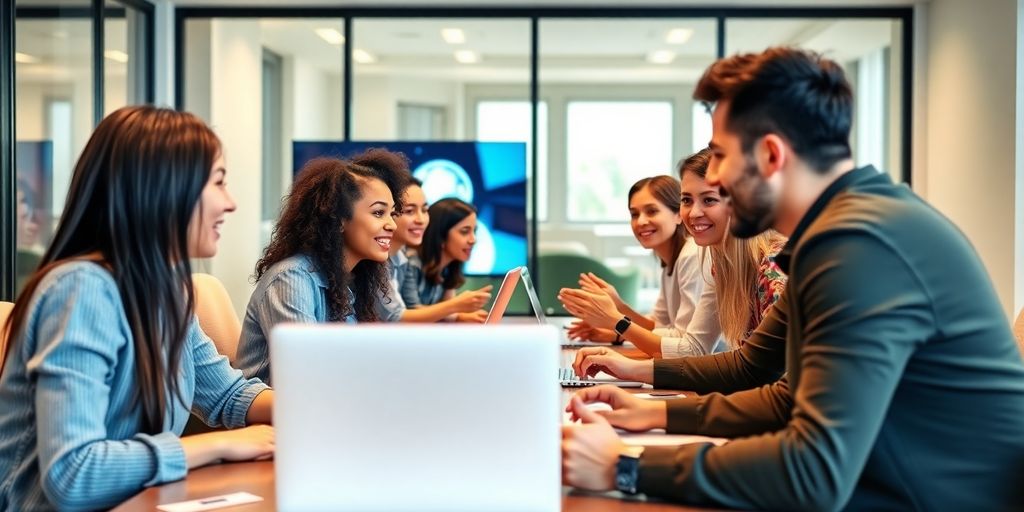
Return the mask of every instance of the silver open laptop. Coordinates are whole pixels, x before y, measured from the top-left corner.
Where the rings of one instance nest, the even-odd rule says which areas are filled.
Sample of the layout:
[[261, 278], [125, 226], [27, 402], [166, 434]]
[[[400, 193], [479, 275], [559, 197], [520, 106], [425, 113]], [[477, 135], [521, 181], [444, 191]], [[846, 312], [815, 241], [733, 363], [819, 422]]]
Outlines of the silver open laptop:
[[[575, 357], [575, 351], [571, 348], [580, 346], [571, 342], [562, 330], [559, 330], [559, 343], [563, 349], [561, 353], [561, 361], [558, 372], [561, 385], [565, 387], [585, 387], [603, 384], [611, 384], [620, 387], [642, 387], [644, 383], [636, 381], [624, 381], [602, 372], [595, 376], [582, 379], [576, 376], [572, 368], [572, 364]], [[539, 325], [547, 325], [548, 321], [539, 300], [528, 271], [526, 267], [520, 267], [518, 272], [520, 281], [522, 282]], [[581, 346], [592, 346], [596, 344], [586, 343]], [[507, 299], [501, 307], [507, 306]], [[505, 284], [504, 282], [501, 289], [504, 290]], [[515, 286], [515, 281], [512, 281], [512, 286]], [[493, 308], [491, 314], [494, 315]]]
[[283, 324], [271, 331], [271, 365], [275, 392], [274, 415], [276, 434], [276, 495], [280, 511], [349, 510], [372, 511], [433, 510], [558, 511], [561, 503], [560, 454], [561, 392], [551, 375], [558, 362], [558, 332], [554, 326], [524, 326], [380, 325], [364, 326]]

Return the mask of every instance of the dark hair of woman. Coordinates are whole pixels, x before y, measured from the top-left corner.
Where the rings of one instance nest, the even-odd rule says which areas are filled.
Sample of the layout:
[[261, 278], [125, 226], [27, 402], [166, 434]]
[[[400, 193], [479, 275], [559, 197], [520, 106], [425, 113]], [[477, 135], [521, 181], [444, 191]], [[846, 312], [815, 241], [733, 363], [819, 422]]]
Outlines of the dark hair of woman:
[[470, 204], [456, 198], [447, 198], [436, 202], [429, 207], [430, 222], [424, 232], [422, 245], [418, 249], [420, 257], [423, 263], [423, 270], [426, 280], [431, 283], [442, 284], [445, 289], [455, 289], [461, 287], [465, 282], [463, 270], [464, 261], [453, 260], [445, 268], [441, 266], [443, 247], [448, 238], [449, 232], [459, 223], [472, 214], [476, 214], [476, 209]]
[[[301, 169], [292, 186], [291, 192], [285, 199], [281, 216], [273, 232], [270, 242], [256, 266], [255, 279], [260, 279], [274, 264], [298, 254], [307, 255], [327, 282], [328, 319], [338, 321], [353, 314], [359, 322], [372, 322], [378, 320], [373, 306], [386, 296], [389, 284], [386, 263], [367, 260], [360, 261], [349, 274], [345, 269], [344, 254], [343, 222], [353, 219], [353, 206], [363, 195], [363, 185], [369, 180], [381, 180], [391, 192], [397, 208], [408, 181], [408, 172], [403, 169], [394, 169], [387, 166], [369, 167], [333, 158], [318, 158], [310, 161]], [[358, 155], [353, 160], [366, 161], [363, 155]], [[353, 311], [352, 298], [353, 293], [355, 306]]]
[[178, 383], [181, 355], [192, 317], [194, 303], [188, 249], [188, 228], [222, 144], [205, 122], [191, 114], [146, 105], [120, 108], [101, 121], [90, 138], [76, 164], [63, 213], [52, 242], [38, 268], [21, 293], [5, 327], [10, 335], [5, 359], [27, 325], [30, 300], [47, 272], [70, 260], [90, 260], [106, 267], [116, 282], [132, 336], [138, 387], [135, 391], [141, 407], [141, 431], [152, 434], [162, 432], [169, 397], [182, 398]]
[[[660, 175], [655, 177], [644, 178], [635, 183], [628, 192], [628, 200], [631, 200], [634, 195], [645, 188], [649, 189], [651, 193], [666, 209], [675, 214], [680, 211], [681, 195], [681, 189], [679, 181], [669, 175]], [[670, 261], [661, 261], [661, 266], [668, 269], [668, 275], [672, 275], [676, 259], [684, 246], [688, 233], [684, 224], [680, 222], [677, 226], [673, 238], [673, 243]]]

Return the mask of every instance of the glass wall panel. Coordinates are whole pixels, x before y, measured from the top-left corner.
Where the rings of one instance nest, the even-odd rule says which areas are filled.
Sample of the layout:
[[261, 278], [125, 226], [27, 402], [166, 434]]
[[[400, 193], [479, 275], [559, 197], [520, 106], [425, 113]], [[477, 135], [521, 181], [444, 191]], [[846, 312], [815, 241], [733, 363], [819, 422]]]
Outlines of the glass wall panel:
[[901, 104], [902, 78], [902, 21], [886, 19], [848, 19], [789, 18], [785, 19], [728, 19], [726, 27], [726, 54], [761, 51], [771, 46], [788, 45], [814, 50], [836, 61], [844, 68], [855, 94], [853, 126], [851, 140], [854, 158], [857, 165], [873, 164], [880, 170], [889, 172], [896, 181], [902, 180], [902, 151], [910, 148], [902, 148]]
[[[530, 46], [529, 21], [516, 19], [357, 19], [353, 19], [353, 101], [352, 140], [476, 140], [476, 103], [495, 99], [529, 101], [529, 54]], [[529, 132], [519, 134], [525, 143], [529, 138]]]
[[[467, 281], [466, 288], [501, 282], [486, 275], [502, 275], [513, 266], [529, 262], [529, 218], [533, 200], [529, 195], [535, 174], [531, 167], [532, 135], [530, 93], [530, 21], [525, 19], [355, 19], [353, 23], [353, 98], [352, 137], [354, 141], [382, 141], [384, 146], [407, 152], [417, 177], [429, 177], [424, 187], [430, 202], [457, 191], [465, 199], [470, 194], [478, 212], [477, 245], [465, 269], [476, 276]], [[444, 141], [521, 143], [508, 149], [516, 153], [493, 159], [494, 147], [476, 146], [474, 151], [458, 150], [455, 145], [438, 147], [431, 154], [425, 145], [398, 145], [402, 142]], [[512, 313], [527, 313], [525, 295], [519, 293], [508, 308]], [[540, 134], [545, 135], [546, 112], [543, 106], [539, 112]], [[543, 186], [546, 163], [540, 164], [538, 185]], [[445, 168], [435, 165], [440, 160], [448, 161]], [[538, 144], [542, 153], [546, 148], [546, 140]]]
[[15, 67], [17, 228], [16, 291], [20, 290], [27, 276], [34, 270], [51, 239], [54, 228], [62, 211], [74, 164], [93, 128], [92, 26], [88, 1], [39, 2], [19, 0], [16, 4], [19, 10], [16, 20]]
[[[566, 314], [555, 298], [559, 287], [575, 285], [576, 277], [584, 266], [615, 281], [625, 299], [641, 311], [652, 307], [657, 294], [659, 267], [651, 253], [638, 245], [629, 227], [627, 190], [640, 178], [662, 174], [675, 175], [674, 163], [707, 144], [707, 136], [698, 141], [698, 129], [707, 124], [708, 115], [691, 100], [693, 85], [716, 56], [716, 21], [712, 19], [542, 19], [540, 23], [540, 92], [550, 119], [545, 214], [539, 227], [540, 297], [549, 314]], [[545, 269], [547, 261], [563, 261], [566, 254], [578, 257], [576, 268]]]
[[104, 108], [106, 115], [122, 106], [146, 103], [147, 80], [146, 71], [146, 27], [147, 13], [114, 0], [106, 0], [104, 11]]
[[250, 277], [266, 243], [280, 210], [282, 196], [288, 192], [293, 176], [292, 143], [301, 140], [340, 140], [343, 136], [343, 46], [345, 39], [343, 19], [337, 18], [190, 18], [185, 25], [184, 107], [209, 122], [222, 140], [228, 169], [229, 189], [239, 208], [227, 218], [219, 254], [209, 261], [197, 262], [197, 268], [212, 273], [224, 283], [239, 314], [243, 311], [252, 289]]

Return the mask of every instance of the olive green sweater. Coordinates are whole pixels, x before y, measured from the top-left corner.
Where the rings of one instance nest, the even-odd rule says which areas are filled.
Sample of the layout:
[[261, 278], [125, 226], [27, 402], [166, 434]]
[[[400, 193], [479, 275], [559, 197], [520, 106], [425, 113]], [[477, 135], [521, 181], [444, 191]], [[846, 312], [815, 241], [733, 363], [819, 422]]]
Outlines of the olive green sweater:
[[783, 351], [785, 376], [774, 383], [728, 395], [715, 394], [669, 402], [668, 431], [739, 438], [719, 448], [708, 444], [647, 448], [641, 459], [639, 488], [647, 494], [697, 504], [773, 510], [1009, 510], [1024, 505], [1024, 364], [987, 274], [976, 253], [960, 231], [907, 188], [868, 166], [842, 175], [819, 198], [798, 225], [777, 261], [790, 278], [783, 296], [759, 328], [752, 348], [730, 355], [735, 361], [720, 366], [662, 362], [656, 368], [657, 386], [703, 382], [711, 389], [739, 389], [772, 379]]

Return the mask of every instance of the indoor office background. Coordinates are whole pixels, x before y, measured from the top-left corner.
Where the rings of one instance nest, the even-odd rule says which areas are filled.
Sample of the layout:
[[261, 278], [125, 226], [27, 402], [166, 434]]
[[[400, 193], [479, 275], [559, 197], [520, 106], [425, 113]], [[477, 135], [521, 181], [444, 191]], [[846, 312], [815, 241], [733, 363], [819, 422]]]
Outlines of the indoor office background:
[[[538, 285], [549, 313], [563, 313], [552, 299], [557, 288], [572, 281], [573, 269], [586, 265], [614, 277], [641, 308], [651, 307], [656, 296], [659, 269], [654, 257], [635, 242], [627, 222], [626, 191], [637, 178], [673, 173], [677, 160], [703, 147], [710, 138], [710, 115], [689, 97], [702, 71], [720, 55], [787, 44], [817, 50], [840, 62], [849, 74], [857, 99], [853, 142], [857, 163], [873, 163], [903, 181], [910, 179], [910, 29], [912, 12], [909, 8], [829, 9], [543, 8], [488, 9], [380, 8], [369, 9], [205, 8], [192, 4], [175, 10], [173, 55], [174, 103], [205, 118], [222, 138], [238, 209], [225, 226], [220, 253], [212, 260], [196, 262], [196, 270], [211, 272], [225, 284], [240, 314], [252, 289], [251, 275], [292, 179], [292, 141], [310, 140], [455, 141], [521, 141], [527, 145], [528, 199]], [[99, 16], [88, 1], [17, 1], [15, 84], [17, 158], [17, 274], [22, 277], [33, 268], [59, 219], [71, 169], [99, 115], [123, 105], [153, 100], [153, 4], [107, 0]]]

